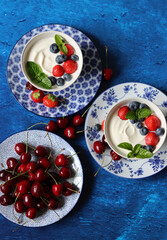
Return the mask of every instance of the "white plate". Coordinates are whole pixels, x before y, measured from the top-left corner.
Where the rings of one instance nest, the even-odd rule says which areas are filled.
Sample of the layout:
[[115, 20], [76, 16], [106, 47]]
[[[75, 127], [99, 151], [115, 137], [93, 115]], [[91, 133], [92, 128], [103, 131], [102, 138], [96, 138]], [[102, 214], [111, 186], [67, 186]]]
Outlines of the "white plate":
[[[74, 183], [77, 187], [80, 193], [74, 193], [69, 196], [64, 197], [64, 203], [62, 207], [55, 211], [60, 215], [61, 219], [70, 212], [77, 202], [80, 196], [82, 190], [83, 182], [83, 172], [81, 164], [77, 154], [73, 156], [72, 170], [73, 168], [76, 173], [77, 170], [77, 174], [74, 179]], [[19, 155], [15, 152], [14, 148], [16, 143], [21, 142], [26, 142], [27, 131], [23, 131], [15, 134], [9, 137], [0, 144], [0, 151], [1, 161], [6, 167], [6, 161], [9, 157], [13, 157], [19, 160]], [[34, 219], [36, 222], [30, 220], [23, 226], [32, 227], [39, 227], [48, 225], [59, 221], [59, 219], [55, 212], [52, 210], [47, 209]], [[69, 155], [72, 155], [76, 153], [74, 149], [62, 138], [52, 133], [48, 133], [53, 144], [53, 158], [60, 149], [65, 148], [65, 149], [62, 153]], [[46, 137], [46, 131], [36, 130], [30, 130], [29, 133], [29, 141], [28, 141], [30, 145], [35, 147], [38, 145], [43, 145], [48, 148], [51, 148], [51, 144], [48, 137]], [[12, 213], [12, 210], [14, 206], [13, 204], [8, 206], [4, 206], [0, 205], [0, 212], [4, 217], [13, 222], [17, 224], [17, 221]], [[28, 218], [23, 214], [22, 222], [25, 222]], [[15, 214], [18, 218], [21, 215], [15, 212]], [[32, 159], [33, 160], [37, 159], [33, 154]], [[73, 179], [68, 179], [69, 182], [72, 182]]]
[[[167, 96], [163, 93], [157, 89], [151, 86], [145, 84], [137, 83], [124, 83], [126, 84], [121, 84], [108, 89], [104, 92], [94, 101], [93, 105], [89, 111], [86, 118], [85, 127], [85, 136], [88, 148], [93, 158], [101, 165], [102, 161], [102, 154], [98, 154], [94, 152], [93, 147], [93, 143], [98, 140], [102, 140], [102, 137], [104, 133], [103, 131], [97, 132], [95, 131], [93, 126], [97, 123], [101, 124], [106, 117], [112, 105], [121, 100], [129, 98], [137, 97], [141, 97], [149, 100], [156, 104], [162, 111], [167, 118]], [[152, 158], [148, 159], [140, 159], [130, 160], [122, 158], [118, 161], [111, 160], [110, 151], [111, 151], [108, 147], [104, 154], [104, 159], [103, 168], [111, 173], [120, 177], [129, 178], [142, 178], [150, 176], [157, 173], [167, 166], [167, 138], [163, 145], [160, 149]]]

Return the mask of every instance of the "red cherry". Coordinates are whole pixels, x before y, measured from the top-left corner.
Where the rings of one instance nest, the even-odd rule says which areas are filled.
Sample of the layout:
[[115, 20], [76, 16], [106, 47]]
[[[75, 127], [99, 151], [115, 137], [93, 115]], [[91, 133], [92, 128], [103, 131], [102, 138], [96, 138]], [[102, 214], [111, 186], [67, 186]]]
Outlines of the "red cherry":
[[3, 170], [1, 170], [0, 173], [0, 180], [5, 181], [5, 178], [7, 174], [7, 171]]
[[26, 171], [33, 173], [35, 173], [37, 168], [37, 163], [34, 161], [29, 162], [26, 166]]
[[28, 180], [24, 180], [20, 182], [19, 182], [17, 187], [19, 192], [22, 194], [26, 194], [29, 190], [30, 186], [30, 181]]
[[[67, 196], [71, 195], [73, 191], [71, 191], [74, 189], [73, 185], [72, 185], [68, 182], [64, 182], [63, 185], [63, 190], [62, 194], [65, 196]], [[71, 188], [72, 190], [70, 190]]]
[[1, 184], [0, 189], [2, 193], [6, 194], [10, 194], [11, 193], [13, 188], [12, 187], [7, 181], [5, 184]]
[[68, 165], [69, 163], [69, 161], [66, 155], [62, 154], [60, 154], [56, 157], [55, 162], [55, 164], [60, 167], [64, 167]]
[[20, 157], [20, 160], [22, 164], [26, 164], [25, 165], [29, 163], [31, 159], [31, 154], [28, 152], [23, 152]]
[[7, 195], [5, 194], [1, 196], [0, 199], [0, 204], [4, 206], [7, 206], [13, 203], [14, 201], [14, 197], [13, 199], [12, 195]]
[[38, 162], [39, 166], [44, 169], [47, 169], [50, 165], [51, 164], [49, 160], [45, 157], [41, 158], [38, 160]]
[[33, 91], [37, 89], [37, 88], [33, 86], [30, 82], [27, 82], [26, 85], [26, 89], [31, 90], [29, 91]]
[[39, 198], [40, 199], [37, 199], [36, 207], [40, 210], [44, 209], [45, 205], [44, 201], [43, 200]]
[[9, 183], [8, 184], [12, 186], [12, 187], [16, 184], [17, 180], [16, 178], [12, 178], [16, 176], [11, 174], [12, 173], [7, 173], [5, 177], [5, 181]]
[[24, 205], [28, 208], [36, 206], [35, 205], [35, 200], [33, 196], [29, 193], [28, 193], [24, 195], [23, 196], [23, 201]]
[[25, 206], [21, 200], [19, 200], [15, 203], [15, 207], [14, 205], [16, 212], [21, 213], [25, 212], [26, 211], [26, 207]]
[[43, 169], [38, 169], [35, 174], [35, 181], [40, 182], [44, 181], [45, 179], [45, 177]]
[[63, 186], [60, 182], [60, 184], [56, 184], [56, 183], [52, 185], [52, 191], [55, 196], [60, 196], [62, 194]]
[[51, 198], [52, 194], [51, 188], [48, 186], [44, 186], [44, 192], [43, 197], [46, 198]]
[[111, 80], [111, 79], [113, 75], [113, 70], [110, 68], [106, 69], [105, 68], [103, 74], [105, 79], [106, 80]]
[[18, 168], [17, 171], [18, 173], [22, 173], [26, 172], [26, 165], [25, 164], [21, 164]]
[[122, 158], [117, 154], [117, 153], [112, 150], [111, 149], [110, 154], [113, 160], [118, 160]]
[[67, 127], [69, 123], [69, 119], [66, 117], [62, 117], [64, 118], [58, 118], [57, 121], [57, 125], [60, 127], [58, 128], [65, 129]]
[[73, 122], [74, 126], [81, 126], [84, 122], [84, 118], [79, 114], [75, 116], [74, 115]]
[[55, 132], [53, 133], [57, 132], [58, 128], [57, 123], [54, 121], [50, 120], [46, 127], [45, 126], [46, 131], [53, 132]]
[[13, 195], [16, 199], [16, 196], [18, 200], [22, 200], [23, 198], [23, 194], [21, 194], [18, 190], [17, 188]]
[[60, 177], [65, 178], [66, 179], [71, 177], [71, 170], [69, 168], [65, 167], [63, 167], [59, 172]]
[[15, 145], [15, 149], [16, 153], [20, 155], [24, 152], [26, 152], [26, 145], [23, 143], [18, 143]]
[[44, 146], [38, 145], [40, 146], [37, 146], [35, 150], [35, 154], [40, 157], [45, 157], [47, 154], [47, 150]]
[[8, 158], [6, 164], [7, 162], [7, 165], [10, 170], [14, 170], [15, 168], [18, 163], [18, 161], [14, 158]]
[[74, 127], [70, 126], [66, 128], [65, 127], [64, 134], [65, 136], [70, 139], [75, 139], [76, 135], [76, 131]]
[[26, 214], [27, 217], [31, 219], [34, 219], [36, 216], [37, 211], [36, 208], [30, 207], [32, 208], [27, 209]]
[[44, 190], [42, 184], [38, 182], [34, 182], [31, 187], [31, 193], [34, 197], [38, 198], [42, 196], [44, 192]]
[[93, 148], [96, 153], [101, 154], [105, 151], [106, 147], [106, 146], [103, 142], [99, 141], [95, 141], [93, 144]]
[[52, 210], [56, 209], [57, 207], [58, 209], [58, 203], [56, 199], [52, 198], [51, 199], [50, 197], [49, 202], [47, 205], [48, 208]]
[[30, 172], [28, 174], [28, 178], [31, 182], [35, 180], [35, 174]]

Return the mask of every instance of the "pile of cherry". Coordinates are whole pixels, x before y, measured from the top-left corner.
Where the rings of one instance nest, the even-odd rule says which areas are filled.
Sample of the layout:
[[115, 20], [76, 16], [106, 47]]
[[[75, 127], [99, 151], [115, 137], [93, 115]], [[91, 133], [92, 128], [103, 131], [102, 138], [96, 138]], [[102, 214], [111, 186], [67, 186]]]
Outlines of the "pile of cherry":
[[[0, 189], [3, 194], [0, 198], [0, 202], [3, 206], [7, 206], [14, 203], [14, 208], [17, 213], [25, 213], [28, 218], [33, 219], [37, 217], [38, 211], [45, 209], [49, 209], [54, 210], [60, 207], [61, 201], [61, 196], [68, 196], [75, 192], [79, 192], [76, 190], [76, 186], [66, 180], [71, 177], [71, 171], [70, 164], [72, 156], [65, 155], [60, 151], [54, 160], [54, 165], [48, 156], [52, 155], [48, 153], [48, 149], [42, 145], [38, 145], [34, 150], [34, 154], [37, 161], [32, 161], [31, 159], [32, 155], [31, 151], [27, 151], [27, 144], [21, 143], [22, 142], [15, 144], [15, 150], [19, 157], [19, 160], [12, 157], [8, 158], [6, 162], [7, 168], [2, 164], [3, 170], [0, 171], [0, 178], [3, 182], [0, 187]], [[59, 218], [61, 217], [57, 214]], [[19, 224], [19, 220], [17, 219]]]

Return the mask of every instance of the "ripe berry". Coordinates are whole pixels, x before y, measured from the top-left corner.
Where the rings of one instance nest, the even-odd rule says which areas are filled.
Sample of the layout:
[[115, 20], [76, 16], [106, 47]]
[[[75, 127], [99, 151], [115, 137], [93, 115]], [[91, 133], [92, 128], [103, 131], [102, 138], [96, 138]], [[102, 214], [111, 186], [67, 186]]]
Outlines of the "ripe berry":
[[42, 91], [38, 89], [34, 90], [31, 94], [31, 99], [36, 103], [42, 103], [44, 95], [43, 91]]
[[[63, 190], [62, 194], [65, 196], [67, 196], [71, 195], [73, 191], [72, 190], [74, 189], [73, 185], [72, 185], [68, 182], [64, 182], [63, 185]], [[71, 189], [71, 190], [70, 191], [70, 189]]]
[[136, 101], [132, 101], [134, 102], [130, 102], [129, 105], [130, 110], [132, 110], [136, 111], [139, 107], [140, 103]]
[[51, 164], [49, 160], [45, 157], [41, 158], [38, 160], [38, 165], [43, 169], [47, 169], [50, 165]]
[[130, 110], [128, 106], [124, 106], [120, 108], [118, 112], [118, 116], [119, 116], [121, 120], [127, 120], [126, 115], [129, 111]]
[[113, 70], [110, 68], [106, 69], [104, 69], [104, 73], [103, 73], [105, 80], [111, 80], [111, 79], [113, 75]]
[[64, 134], [65, 136], [70, 139], [75, 139], [76, 135], [76, 131], [74, 127], [70, 126], [66, 128], [65, 127]]
[[34, 182], [31, 187], [31, 193], [34, 197], [38, 198], [42, 196], [44, 192], [44, 190], [42, 184], [38, 182]]
[[67, 60], [67, 56], [64, 54], [60, 55], [59, 54], [56, 58], [56, 62], [59, 64], [61, 64]]
[[122, 158], [117, 154], [117, 153], [112, 150], [111, 149], [110, 154], [113, 160], [118, 160]]
[[2, 193], [6, 194], [10, 194], [12, 191], [12, 186], [7, 182], [3, 184], [1, 184], [0, 189]]
[[36, 86], [35, 88], [30, 82], [27, 82], [26, 85], [26, 89], [31, 90], [29, 91], [33, 91], [36, 90]]
[[159, 136], [158, 136], [153, 132], [149, 132], [145, 138], [145, 141], [146, 145], [152, 145], [154, 147], [157, 145], [160, 139]]
[[28, 152], [23, 152], [20, 157], [20, 160], [22, 164], [26, 164], [25, 165], [29, 163], [31, 159], [31, 154]]
[[7, 171], [3, 170], [1, 170], [0, 173], [0, 180], [5, 181], [5, 178], [7, 174]]
[[55, 162], [55, 164], [59, 167], [64, 167], [68, 165], [69, 163], [69, 161], [66, 155], [62, 154], [60, 154], [56, 157]]
[[[66, 53], [67, 57], [70, 57], [73, 53], [74, 55], [74, 48], [69, 44], [65, 44], [65, 45], [67, 48], [67, 55]], [[59, 52], [62, 54], [63, 54], [61, 51]]]
[[55, 121], [51, 120], [50, 120], [46, 127], [45, 126], [46, 131], [52, 132], [56, 133], [54, 132], [57, 132], [58, 128], [57, 123]]
[[73, 77], [69, 74], [65, 73], [63, 76], [64, 80], [66, 81], [70, 81], [72, 78]]
[[58, 118], [57, 121], [57, 125], [60, 127], [58, 128], [64, 129], [68, 126], [69, 122], [69, 121], [68, 117], [64, 117], [62, 118]]
[[28, 174], [28, 178], [31, 182], [35, 180], [35, 174], [30, 172]]
[[62, 167], [62, 168], [59, 172], [59, 176], [66, 179], [71, 177], [71, 170], [70, 169], [66, 167]]
[[23, 196], [23, 201], [24, 205], [28, 208], [36, 206], [35, 205], [35, 200], [33, 196], [29, 193], [25, 194]]
[[21, 164], [18, 168], [17, 171], [18, 173], [22, 173], [26, 172], [26, 165], [25, 164]]
[[40, 199], [37, 199], [37, 201], [36, 205], [37, 209], [41, 210], [44, 209], [45, 205], [45, 204], [42, 199], [38, 198]]
[[42, 169], [38, 169], [35, 174], [35, 181], [40, 182], [44, 181], [45, 179], [45, 175], [43, 170]]
[[56, 84], [56, 78], [52, 76], [47, 77], [50, 79], [52, 86]]
[[27, 217], [31, 219], [34, 219], [36, 216], [37, 211], [36, 208], [30, 207], [32, 208], [27, 209], [26, 214]]
[[157, 136], [161, 136], [164, 135], [165, 131], [165, 129], [160, 127], [158, 128], [157, 128], [155, 132]]
[[50, 198], [48, 203], [47, 206], [49, 209], [53, 210], [57, 208], [58, 208], [58, 203], [56, 199], [52, 198]]
[[79, 59], [78, 55], [74, 54], [72, 56], [71, 54], [71, 59], [74, 61], [78, 61]]
[[18, 143], [15, 145], [15, 149], [16, 153], [20, 155], [24, 152], [26, 152], [26, 145], [23, 143]]
[[59, 51], [59, 49], [56, 43], [52, 43], [54, 44], [51, 44], [49, 50], [50, 48], [50, 52], [54, 53], [58, 53]]
[[145, 135], [147, 135], [148, 131], [149, 130], [145, 127], [141, 127], [143, 128], [140, 128], [139, 133], [140, 131], [140, 134], [144, 136]]
[[67, 74], [71, 74], [75, 72], [77, 70], [77, 66], [78, 66], [76, 62], [70, 59], [68, 60], [67, 61], [63, 63], [63, 67], [65, 71]]
[[14, 202], [14, 198], [10, 195], [7, 195], [5, 194], [1, 196], [0, 199], [0, 204], [4, 206], [7, 206], [13, 203]]
[[138, 122], [135, 124], [136, 128], [141, 129], [143, 126], [141, 122]]
[[54, 195], [58, 197], [59, 196], [62, 194], [63, 186], [60, 182], [60, 184], [56, 184], [56, 183], [52, 185], [52, 191]]
[[13, 196], [19, 200], [22, 200], [23, 198], [23, 194], [21, 194], [18, 190], [17, 188], [16, 190], [13, 195]]
[[106, 146], [103, 142], [99, 141], [95, 141], [93, 144], [93, 148], [96, 153], [101, 154], [105, 151], [106, 147]]
[[8, 158], [6, 164], [7, 162], [7, 165], [9, 169], [10, 170], [14, 170], [16, 166], [18, 163], [18, 161], [14, 158]]
[[26, 171], [31, 173], [35, 173], [37, 168], [37, 163], [34, 161], [29, 162], [26, 166]]
[[40, 157], [45, 157], [47, 154], [47, 150], [44, 146], [38, 145], [35, 150], [35, 154]]
[[73, 122], [74, 126], [81, 126], [84, 122], [84, 118], [79, 114], [75, 116], [74, 115]]
[[52, 72], [53, 76], [57, 77], [61, 77], [64, 73], [64, 70], [62, 66], [60, 65], [55, 65], [52, 70]]
[[57, 78], [56, 81], [57, 86], [63, 86], [65, 82], [65, 80], [61, 77], [62, 78]]
[[145, 119], [145, 123], [147, 127], [150, 131], [157, 131], [155, 130], [161, 126], [161, 122], [159, 118], [158, 117], [154, 115], [151, 115]]
[[14, 208], [15, 207], [16, 212], [21, 213], [25, 212], [26, 211], [26, 207], [25, 206], [21, 200], [17, 200], [19, 201], [16, 201]]
[[30, 181], [28, 180], [24, 180], [18, 183], [18, 188], [17, 186], [18, 191], [22, 194], [26, 194], [29, 190], [30, 186]]
[[145, 149], [151, 152], [153, 152], [154, 148], [152, 145], [148, 145], [144, 147], [146, 148]]

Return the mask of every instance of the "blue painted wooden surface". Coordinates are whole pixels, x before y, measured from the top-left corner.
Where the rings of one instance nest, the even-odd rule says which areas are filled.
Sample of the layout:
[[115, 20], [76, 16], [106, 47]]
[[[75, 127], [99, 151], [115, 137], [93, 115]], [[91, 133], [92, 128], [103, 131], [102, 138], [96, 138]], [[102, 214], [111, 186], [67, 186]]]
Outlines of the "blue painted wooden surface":
[[[0, 81], [1, 85], [0, 90], [0, 142], [12, 134], [21, 131], [34, 124], [41, 121], [45, 122], [49, 120], [33, 114], [20, 106], [11, 93], [7, 84], [6, 73], [7, 60], [12, 49], [17, 40], [28, 31], [38, 26], [50, 23], [56, 23], [68, 25], [81, 30], [91, 38], [99, 50], [102, 59], [104, 64], [105, 53], [104, 46], [109, 45], [110, 64], [114, 70], [114, 77], [111, 82], [102, 82], [98, 94], [110, 87], [123, 82], [134, 81], [153, 85], [165, 93], [167, 93], [167, 63], [166, 59], [167, 45], [167, 10], [166, 1], [160, 0], [159, 1], [153, 0], [128, 1], [120, 0], [115, 1], [105, 0], [94, 1], [90, 0], [67, 1], [49, 0], [34, 1], [24, 0], [1, 0], [0, 15]], [[84, 187], [80, 200], [72, 211], [60, 221], [47, 227], [33, 229], [22, 227], [14, 233], [11, 232], [17, 226], [0, 216], [1, 225], [0, 238], [5, 240], [12, 239], [59, 239], [63, 240], [70, 239], [110, 239], [124, 240], [135, 239], [167, 239], [167, 173], [166, 169], [156, 175], [145, 179], [137, 180], [122, 179], [112, 175], [102, 169], [95, 179], [93, 175], [99, 167], [89, 154], [84, 137], [80, 135], [77, 141], [68, 141], [76, 149], [82, 149], [84, 153], [80, 156], [84, 171]]]

